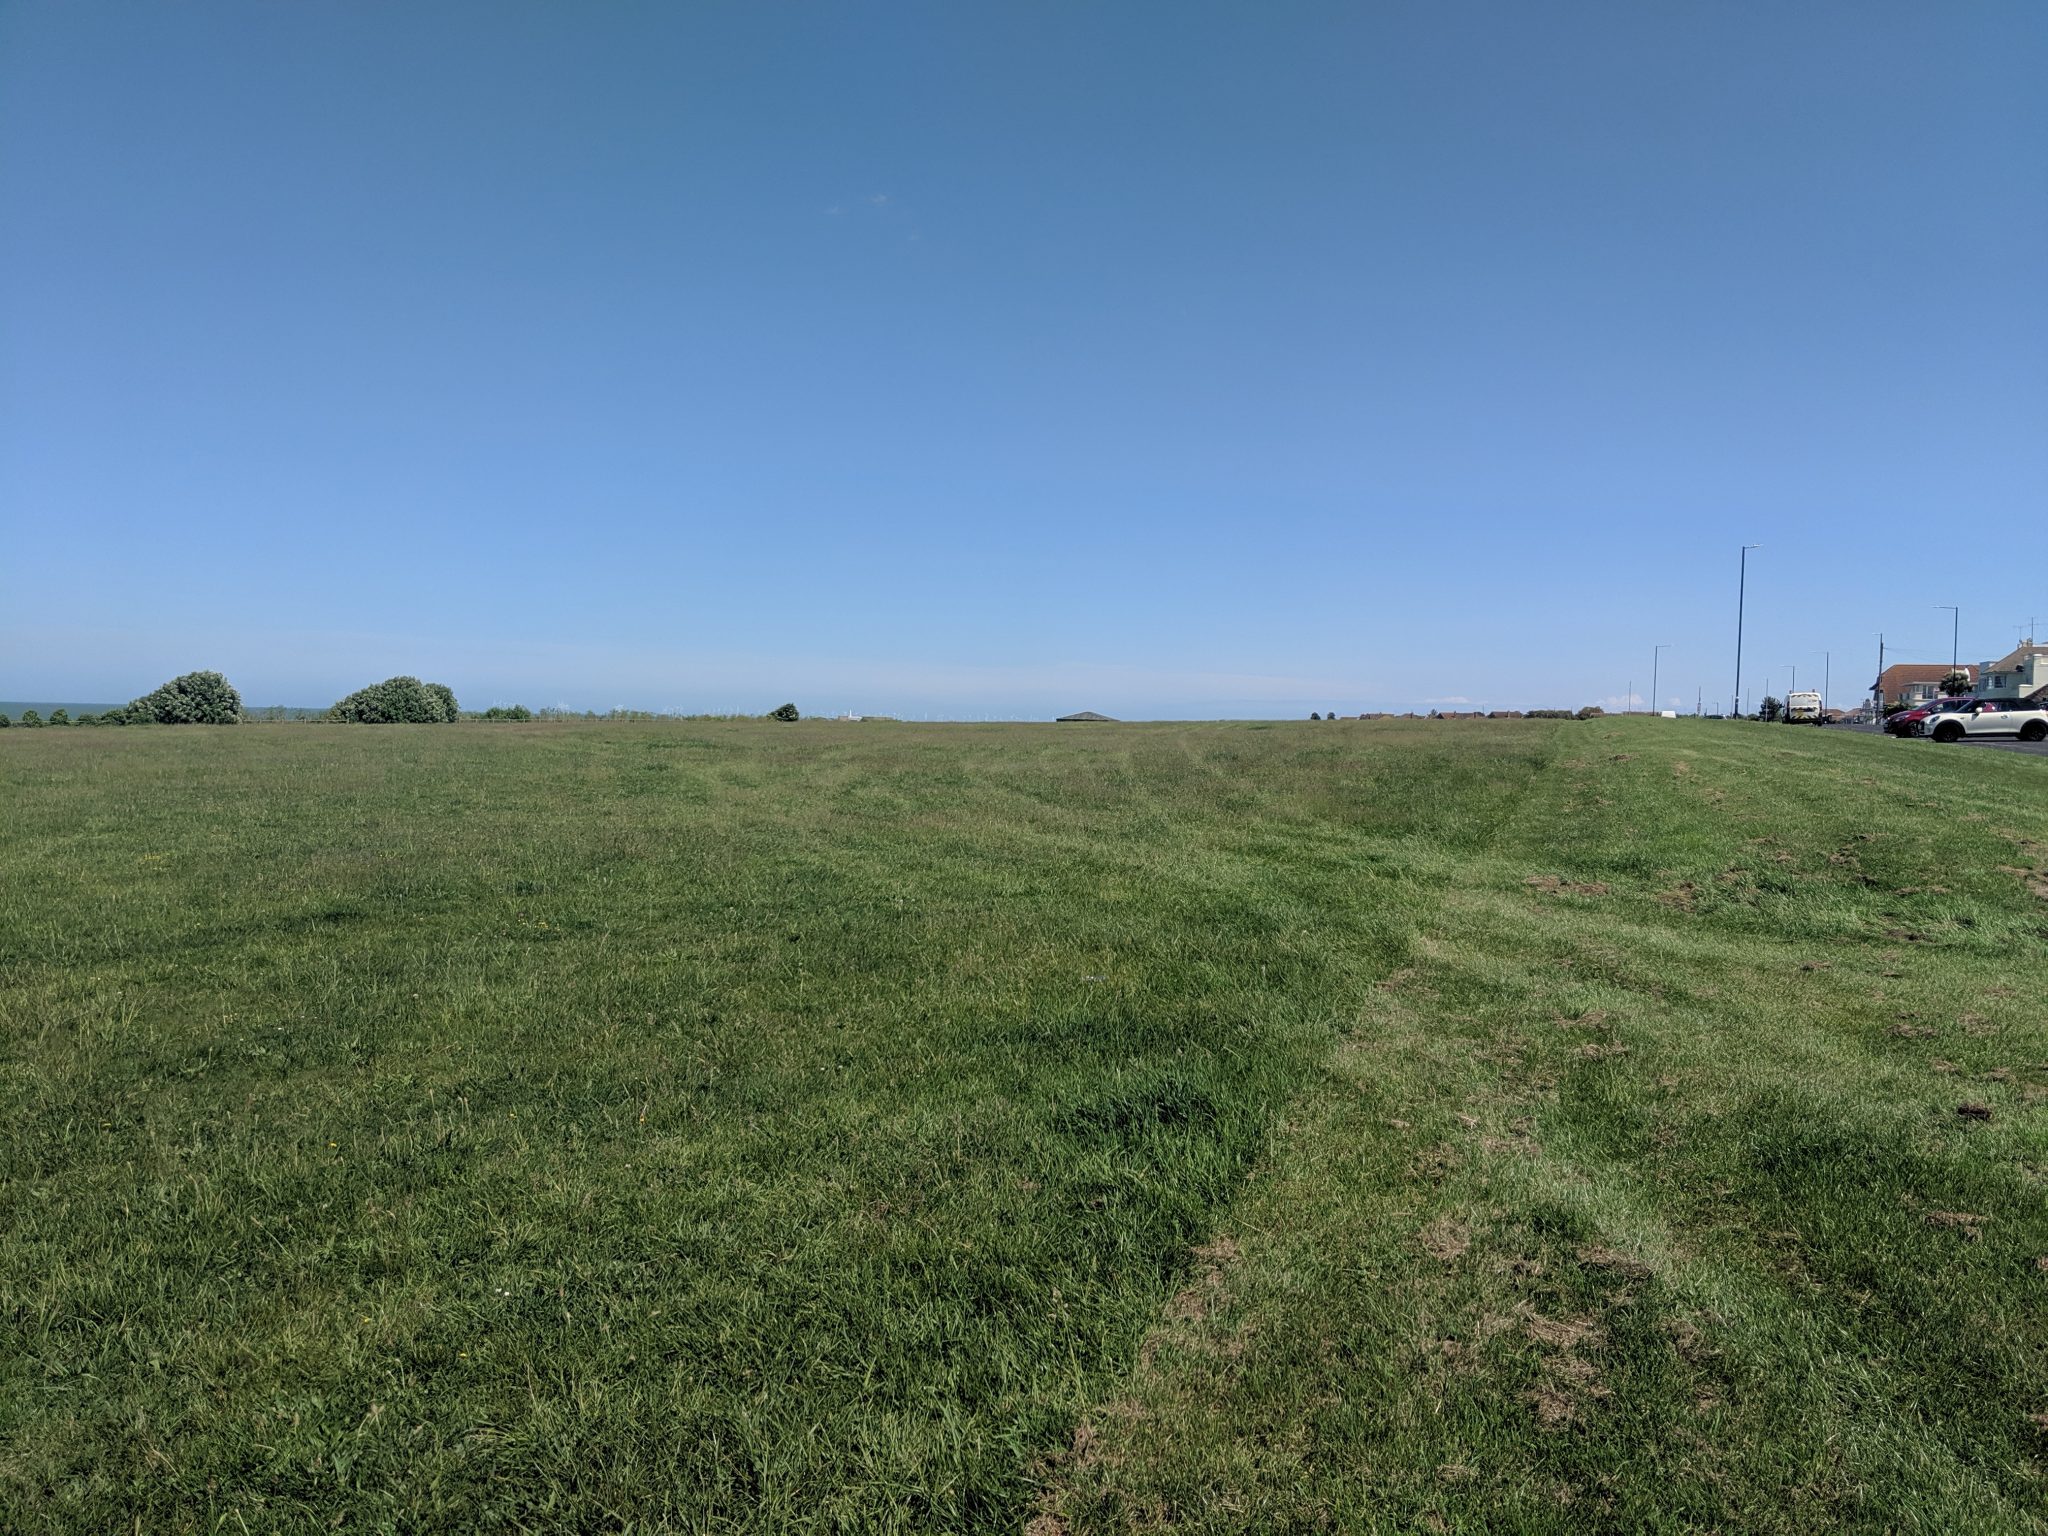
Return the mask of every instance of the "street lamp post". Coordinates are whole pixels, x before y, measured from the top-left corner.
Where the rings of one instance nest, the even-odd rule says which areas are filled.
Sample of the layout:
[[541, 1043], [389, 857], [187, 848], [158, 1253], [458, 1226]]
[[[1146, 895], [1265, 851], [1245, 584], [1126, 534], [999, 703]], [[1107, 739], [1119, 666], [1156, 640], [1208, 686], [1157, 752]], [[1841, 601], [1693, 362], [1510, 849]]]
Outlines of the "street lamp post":
[[1659, 665], [1662, 649], [1671, 648], [1670, 642], [1653, 646], [1653, 681], [1650, 699], [1650, 709], [1653, 714], [1659, 711], [1658, 688]]
[[1933, 605], [1940, 609], [1945, 609], [1952, 613], [1952, 670], [1959, 666], [1959, 605]]
[[1746, 596], [1746, 555], [1751, 549], [1760, 548], [1760, 544], [1742, 545], [1739, 570], [1738, 607], [1738, 626], [1733, 714], [1737, 719], [1741, 718], [1741, 674], [1744, 615]]

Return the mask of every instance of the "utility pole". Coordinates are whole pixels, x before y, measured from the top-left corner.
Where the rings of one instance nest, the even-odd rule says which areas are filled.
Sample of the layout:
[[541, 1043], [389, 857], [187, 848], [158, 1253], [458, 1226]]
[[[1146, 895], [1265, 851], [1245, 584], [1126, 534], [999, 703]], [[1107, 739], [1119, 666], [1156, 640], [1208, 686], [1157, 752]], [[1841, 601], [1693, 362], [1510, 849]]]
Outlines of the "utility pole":
[[1658, 689], [1659, 664], [1661, 659], [1661, 649], [1671, 648], [1669, 643], [1656, 645], [1653, 649], [1653, 676], [1652, 693], [1650, 697], [1650, 710], [1654, 713], [1659, 712]]
[[1952, 613], [1952, 670], [1959, 666], [1959, 605], [1933, 605], [1940, 609], [1945, 609]]
[[1737, 719], [1741, 718], [1741, 674], [1744, 616], [1746, 596], [1746, 556], [1749, 550], [1762, 547], [1753, 543], [1742, 547], [1739, 569], [1738, 610], [1738, 626], [1733, 714]]
[[1831, 651], [1824, 651], [1824, 683], [1822, 693], [1822, 716], [1825, 721], [1828, 704], [1828, 697], [1831, 685]]

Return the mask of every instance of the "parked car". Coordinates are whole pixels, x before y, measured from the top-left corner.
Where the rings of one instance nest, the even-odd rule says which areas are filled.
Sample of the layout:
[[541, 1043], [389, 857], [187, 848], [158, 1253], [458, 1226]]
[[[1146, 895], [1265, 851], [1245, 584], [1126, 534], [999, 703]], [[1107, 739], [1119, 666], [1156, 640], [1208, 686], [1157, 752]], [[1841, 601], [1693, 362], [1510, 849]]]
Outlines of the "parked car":
[[1931, 699], [1911, 708], [1884, 717], [1883, 727], [1887, 733], [1902, 737], [1920, 734], [1920, 725], [1932, 714], [1941, 708], [1958, 707], [1973, 703], [1974, 699], [1967, 697]]
[[2014, 699], [1943, 700], [1918, 724], [1918, 732], [1945, 744], [1969, 737], [2015, 736], [2021, 741], [2034, 742], [2048, 739], [2048, 710]]

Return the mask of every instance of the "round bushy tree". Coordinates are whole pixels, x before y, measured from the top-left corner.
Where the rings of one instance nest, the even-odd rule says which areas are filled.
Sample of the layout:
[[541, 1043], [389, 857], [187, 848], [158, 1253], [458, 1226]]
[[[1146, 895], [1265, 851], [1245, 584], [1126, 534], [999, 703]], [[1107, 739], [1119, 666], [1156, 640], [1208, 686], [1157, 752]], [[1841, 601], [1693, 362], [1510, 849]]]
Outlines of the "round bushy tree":
[[797, 706], [793, 702], [780, 705], [771, 713], [771, 718], [787, 723], [797, 721], [800, 717]]
[[24, 710], [20, 724], [25, 727], [41, 728], [44, 724], [39, 712], [31, 708]]
[[60, 705], [52, 711], [49, 722], [52, 727], [69, 727], [72, 723], [68, 710]]
[[453, 693], [444, 685], [424, 683], [414, 676], [397, 676], [361, 689], [336, 703], [327, 714], [330, 720], [347, 723], [452, 723], [460, 717]]
[[12, 726], [12, 722], [9, 716], [4, 713], [0, 713], [0, 728], [8, 728]]
[[141, 723], [230, 725], [241, 723], [243, 705], [239, 694], [221, 673], [208, 670], [183, 674], [117, 711], [108, 711], [103, 718], [109, 723]]

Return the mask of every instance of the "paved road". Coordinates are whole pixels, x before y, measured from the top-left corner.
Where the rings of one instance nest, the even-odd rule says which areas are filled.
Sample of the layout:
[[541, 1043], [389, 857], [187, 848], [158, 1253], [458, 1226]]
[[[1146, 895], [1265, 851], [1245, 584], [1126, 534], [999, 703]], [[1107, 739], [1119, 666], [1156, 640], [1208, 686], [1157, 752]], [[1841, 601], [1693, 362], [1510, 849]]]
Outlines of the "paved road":
[[[1936, 743], [1924, 738], [1899, 739], [1897, 745], [1900, 750], [1916, 750], [1923, 749], [1946, 750], [1953, 746], [2014, 752], [2048, 757], [2048, 741], [2033, 743], [2023, 743], [2009, 737], [1997, 738], [1968, 738], [1953, 744]], [[1826, 728], [1865, 734], [1882, 735], [1881, 728], [1873, 725], [1840, 724]]]

